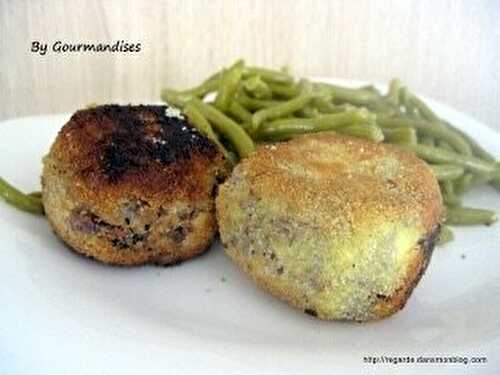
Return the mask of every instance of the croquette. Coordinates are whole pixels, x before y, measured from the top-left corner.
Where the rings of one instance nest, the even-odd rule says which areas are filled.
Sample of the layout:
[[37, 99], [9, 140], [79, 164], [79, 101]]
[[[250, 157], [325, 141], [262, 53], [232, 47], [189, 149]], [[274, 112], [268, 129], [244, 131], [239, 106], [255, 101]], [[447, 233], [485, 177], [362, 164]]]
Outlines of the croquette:
[[394, 146], [328, 133], [300, 136], [288, 142], [263, 146], [239, 164], [231, 176], [219, 189], [216, 205], [220, 236], [227, 255], [261, 287], [305, 312], [322, 319], [366, 321], [387, 317], [402, 309], [428, 266], [439, 231], [443, 215], [442, 200], [437, 180], [429, 166], [413, 155]]
[[176, 108], [168, 106], [133, 106], [105, 105], [76, 112], [61, 130], [44, 161], [42, 180], [42, 196], [46, 215], [55, 233], [75, 251], [103, 262], [116, 265], [136, 265], [148, 263], [172, 264], [194, 257], [208, 249], [217, 230], [214, 201], [218, 183], [224, 179], [228, 171], [226, 162], [218, 146], [194, 128]]

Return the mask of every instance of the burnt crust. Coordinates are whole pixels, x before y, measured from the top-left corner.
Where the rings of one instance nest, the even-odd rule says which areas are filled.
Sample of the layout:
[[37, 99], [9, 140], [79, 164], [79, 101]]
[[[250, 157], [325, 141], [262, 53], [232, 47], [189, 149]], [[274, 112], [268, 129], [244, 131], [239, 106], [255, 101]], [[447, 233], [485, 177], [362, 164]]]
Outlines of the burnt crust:
[[389, 296], [377, 294], [377, 302], [374, 307], [374, 311], [376, 314], [374, 318], [379, 319], [389, 316], [402, 309], [403, 309], [411, 295], [423, 276], [429, 264], [435, 247], [438, 241], [441, 230], [441, 224], [437, 224], [430, 232], [418, 241], [416, 248], [418, 254], [413, 262], [409, 266], [409, 271], [406, 279], [403, 283], [393, 294]]
[[223, 159], [218, 147], [185, 119], [167, 116], [165, 112], [168, 107], [164, 105], [140, 105], [136, 106], [105, 105], [76, 112], [60, 132], [58, 140], [50, 154], [71, 168], [75, 177], [90, 185], [105, 187], [110, 189], [122, 185], [133, 185], [144, 193], [167, 192], [174, 192], [175, 188], [191, 181], [193, 174], [197, 175], [201, 173], [200, 169], [206, 169], [217, 159]]

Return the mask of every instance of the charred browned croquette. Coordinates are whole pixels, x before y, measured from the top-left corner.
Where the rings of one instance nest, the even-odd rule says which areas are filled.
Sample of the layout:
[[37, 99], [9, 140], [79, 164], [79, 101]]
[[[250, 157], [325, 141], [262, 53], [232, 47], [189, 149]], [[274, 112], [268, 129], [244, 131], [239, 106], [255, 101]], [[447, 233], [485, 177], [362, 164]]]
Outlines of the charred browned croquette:
[[217, 185], [227, 174], [226, 161], [217, 146], [193, 127], [177, 109], [167, 106], [131, 106], [105, 105], [76, 112], [61, 130], [44, 161], [42, 181], [45, 212], [56, 234], [76, 251], [106, 263], [121, 265], [135, 265], [147, 263], [171, 264], [188, 259], [207, 250], [217, 230], [214, 208], [214, 201]]

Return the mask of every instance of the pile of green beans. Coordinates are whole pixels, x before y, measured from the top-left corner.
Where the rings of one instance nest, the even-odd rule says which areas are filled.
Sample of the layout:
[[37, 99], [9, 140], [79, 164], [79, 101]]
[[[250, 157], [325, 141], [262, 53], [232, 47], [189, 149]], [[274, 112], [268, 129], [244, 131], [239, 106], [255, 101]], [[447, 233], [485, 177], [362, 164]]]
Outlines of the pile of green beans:
[[286, 69], [278, 70], [247, 66], [243, 60], [239, 60], [230, 66], [214, 74], [197, 86], [188, 90], [180, 91], [167, 88], [160, 93], [163, 100], [184, 110], [188, 118], [198, 129], [217, 142], [233, 164], [253, 151], [257, 143], [285, 141], [302, 134], [326, 131], [332, 131], [377, 142], [384, 142], [394, 144], [415, 154], [429, 164], [437, 177], [446, 207], [446, 217], [440, 240], [441, 244], [452, 239], [453, 234], [448, 225], [492, 224], [497, 218], [492, 210], [466, 207], [462, 206], [462, 196], [468, 191], [481, 185], [489, 184], [500, 191], [500, 163], [470, 137], [437, 115], [419, 98], [397, 79], [390, 81], [388, 92], [383, 94], [373, 86], [350, 88], [322, 82], [312, 82], [304, 79], [296, 80]]

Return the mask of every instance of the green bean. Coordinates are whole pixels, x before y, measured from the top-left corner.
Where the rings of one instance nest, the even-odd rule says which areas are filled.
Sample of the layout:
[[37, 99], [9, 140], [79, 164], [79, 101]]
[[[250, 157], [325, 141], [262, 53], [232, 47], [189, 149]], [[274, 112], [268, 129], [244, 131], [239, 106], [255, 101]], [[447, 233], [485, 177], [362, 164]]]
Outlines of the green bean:
[[454, 239], [454, 235], [451, 229], [446, 225], [442, 225], [438, 240], [438, 245], [443, 245], [453, 240]]
[[201, 98], [207, 94], [211, 92], [216, 91], [219, 85], [219, 77], [221, 76], [221, 72], [219, 72], [214, 75], [205, 81], [200, 85], [191, 89], [186, 90], [182, 91], [166, 88], [161, 91], [161, 99], [166, 102], [176, 106], [182, 108], [194, 97]]
[[305, 119], [299, 118], [287, 118], [275, 120], [262, 125], [262, 129], [264, 129], [290, 124], [306, 124], [318, 128], [318, 131], [325, 130], [333, 130], [342, 127], [367, 123], [370, 123], [373, 117], [371, 113], [365, 109], [361, 108], [353, 110], [340, 113], [321, 115], [314, 118]]
[[185, 107], [183, 112], [187, 117], [190, 123], [195, 126], [198, 130], [213, 140], [218, 139], [211, 126], [207, 119], [203, 115], [190, 101]]
[[496, 177], [491, 181], [491, 185], [496, 189], [500, 191], [500, 177]]
[[38, 199], [42, 199], [42, 192], [40, 191], [36, 191], [29, 193], [28, 196], [34, 198]]
[[435, 146], [449, 151], [454, 151], [453, 147], [449, 146], [451, 145], [445, 141], [439, 139], [435, 142]]
[[400, 92], [400, 101], [404, 109], [406, 115], [411, 117], [412, 118], [420, 118], [418, 111], [410, 99], [411, 94], [407, 88], [405, 87], [401, 87]]
[[351, 110], [353, 111], [339, 113], [335, 114], [321, 115], [314, 118], [286, 118], [264, 123], [257, 133], [257, 139], [270, 139], [280, 137], [316, 132], [337, 130], [355, 125], [365, 124], [371, 120], [372, 114], [363, 109]]
[[455, 181], [454, 182], [454, 187], [455, 191], [459, 194], [463, 194], [471, 189], [472, 185], [473, 187], [474, 174], [469, 172], [466, 172], [466, 173]]
[[440, 120], [438, 116], [420, 99], [414, 95], [413, 94], [409, 94], [409, 98], [408, 99], [412, 104], [418, 111], [421, 116], [425, 119], [430, 122], [439, 122]]
[[456, 225], [475, 225], [479, 224], [490, 225], [496, 221], [497, 219], [495, 212], [489, 210], [472, 208], [464, 207], [448, 207], [446, 217], [446, 223]]
[[470, 181], [469, 186], [467, 186], [467, 190], [471, 190], [475, 188], [486, 184], [493, 181], [495, 177], [495, 176], [494, 172], [493, 174], [485, 174], [473, 175], [472, 179]]
[[388, 102], [394, 106], [398, 107], [401, 105], [400, 98], [400, 91], [402, 87], [402, 82], [398, 79], [392, 79], [389, 85], [389, 89], [386, 98]]
[[243, 90], [239, 90], [237, 95], [235, 99], [238, 103], [249, 111], [253, 111], [272, 107], [277, 105], [283, 103], [283, 101], [257, 99], [249, 97]]
[[44, 212], [43, 204], [41, 199], [25, 194], [11, 185], [6, 181], [2, 178], [0, 178], [0, 196], [8, 203], [21, 210], [35, 214], [43, 214]]
[[315, 87], [323, 90], [333, 96], [334, 101], [346, 102], [351, 104], [360, 105], [365, 105], [379, 100], [380, 96], [370, 90], [355, 89], [343, 87], [326, 83], [314, 83]]
[[377, 96], [381, 96], [381, 94], [379, 90], [373, 85], [371, 84], [367, 84], [369, 85], [365, 85], [358, 88], [361, 90], [364, 90], [374, 92], [372, 93], [379, 95]]
[[436, 147], [421, 145], [402, 145], [400, 146], [415, 153], [416, 155], [425, 160], [432, 163], [443, 164], [447, 163], [461, 165], [466, 169], [475, 173], [482, 174], [490, 174], [495, 172], [495, 165], [473, 156], [468, 156], [445, 150]]
[[485, 161], [494, 162], [495, 158], [487, 151], [468, 135], [448, 122], [444, 121], [444, 125], [452, 129], [460, 135], [468, 142], [473, 154], [478, 157], [485, 160]]
[[338, 132], [344, 134], [359, 138], [367, 139], [377, 143], [384, 141], [384, 135], [382, 131], [378, 126], [371, 124], [367, 124], [363, 125], [355, 125], [344, 128], [339, 129]]
[[267, 83], [262, 80], [259, 76], [255, 75], [250, 77], [243, 81], [243, 86], [248, 93], [252, 96], [257, 99], [271, 99], [272, 93], [270, 88]]
[[236, 122], [214, 107], [195, 98], [190, 102], [203, 116], [211, 122], [215, 129], [227, 138], [232, 144], [238, 153], [240, 158], [244, 158], [254, 151], [254, 144], [252, 140], [248, 135]]
[[287, 64], [280, 67], [279, 72], [289, 75], [291, 74], [291, 69], [289, 65]]
[[435, 173], [436, 177], [439, 181], [448, 180], [454, 180], [464, 175], [464, 169], [463, 167], [451, 164], [445, 164], [443, 165], [431, 165], [431, 167]]
[[452, 129], [448, 129], [439, 123], [435, 124], [422, 122], [414, 127], [423, 134], [435, 137], [437, 139], [441, 140], [445, 142], [449, 145], [456, 151], [462, 154], [467, 155], [472, 155], [472, 151], [470, 146], [468, 142], [460, 135], [453, 130]]
[[217, 135], [214, 132], [209, 122], [197, 108], [192, 104], [188, 103], [184, 109], [184, 113], [188, 118], [191, 123], [201, 132], [217, 144], [217, 145], [228, 161], [232, 162], [232, 159], [226, 149], [219, 140]]
[[216, 91], [219, 85], [219, 81], [222, 74], [222, 72], [218, 72], [213, 76], [209, 78], [201, 84], [198, 86], [185, 91], [183, 92], [186, 94], [190, 94], [199, 98], [201, 98], [208, 94], [208, 93]]
[[350, 109], [357, 108], [349, 104], [336, 105], [331, 102], [331, 100], [328, 100], [323, 97], [314, 97], [311, 102], [312, 106], [316, 108], [321, 112], [327, 114], [331, 114], [336, 113], [343, 112]]
[[390, 143], [401, 144], [399, 143], [408, 144], [417, 144], [417, 135], [415, 129], [407, 127], [403, 127], [399, 128], [381, 128], [386, 142]]
[[428, 136], [445, 141], [449, 144], [458, 152], [462, 154], [468, 155], [472, 154], [469, 144], [460, 135], [438, 122], [434, 123], [430, 123], [425, 121], [410, 119], [408, 118], [399, 117], [395, 118], [380, 118], [377, 123], [382, 126], [393, 127], [399, 127], [406, 126], [414, 128], [424, 136]]
[[434, 127], [433, 124], [425, 123], [421, 123], [415, 128], [424, 134], [432, 136], [447, 143], [449, 145], [456, 151], [462, 154], [467, 155], [472, 155], [472, 151], [469, 144], [462, 136], [455, 132], [451, 129], [447, 129], [444, 127]]
[[372, 102], [364, 106], [372, 111], [378, 114], [378, 115], [389, 116], [393, 116], [401, 114], [401, 112], [399, 108], [392, 105], [387, 101], [385, 100], [380, 100], [376, 101]]
[[223, 72], [221, 77], [219, 81], [218, 91], [217, 95], [215, 99], [215, 105], [218, 109], [222, 111], [226, 111], [230, 105], [233, 98], [236, 92], [243, 73], [244, 65], [243, 61], [238, 61], [232, 66]]
[[[328, 129], [323, 129], [319, 130], [319, 127], [316, 127], [305, 121], [309, 120], [311, 119], [299, 119], [305, 122], [296, 122], [292, 121], [298, 119], [283, 119], [277, 121], [284, 122], [278, 125], [268, 126], [264, 129], [260, 129], [258, 133], [254, 136], [259, 140], [276, 141], [287, 139], [293, 136], [324, 131], [328, 131]], [[289, 123], [285, 123], [285, 122], [291, 121]]]
[[250, 112], [238, 102], [233, 100], [229, 107], [228, 112], [235, 117], [241, 121], [242, 121], [242, 126], [246, 129], [250, 127], [251, 125], [252, 116], [251, 112]]
[[491, 186], [500, 191], [500, 162], [498, 162], [496, 163], [497, 169], [496, 176], [490, 182]]
[[426, 146], [436, 146], [436, 142], [434, 138], [430, 136], [423, 135], [419, 135], [421, 136], [418, 136], [418, 143], [419, 143]]
[[483, 174], [479, 175], [471, 174], [471, 176], [466, 179], [464, 184], [463, 180], [458, 179], [455, 183], [456, 189], [459, 194], [462, 194], [472, 190], [477, 187], [484, 185], [488, 183], [493, 179], [492, 175], [488, 174]]
[[277, 83], [283, 83], [288, 84], [293, 83], [294, 78], [287, 73], [268, 69], [259, 67], [246, 67], [243, 73], [245, 78], [253, 75], [257, 75], [261, 77], [264, 81], [268, 82]]
[[178, 91], [171, 89], [163, 89], [161, 93], [161, 99], [167, 103], [176, 106], [183, 109], [185, 105], [191, 100], [197, 97], [191, 93]]
[[304, 82], [302, 91], [298, 96], [294, 98], [275, 106], [267, 108], [260, 110], [253, 114], [252, 123], [254, 131], [257, 131], [261, 124], [265, 121], [287, 116], [303, 108], [313, 97], [312, 89], [312, 85], [308, 82]]
[[288, 99], [292, 98], [296, 96], [300, 93], [300, 88], [298, 85], [292, 84], [280, 84], [271, 82], [267, 83], [267, 84], [270, 89], [272, 93], [273, 97], [275, 96]]
[[461, 204], [461, 200], [459, 196], [455, 193], [454, 186], [451, 180], [445, 180], [440, 182], [442, 196], [444, 201], [447, 205], [456, 206], [460, 206]]
[[306, 105], [305, 107], [295, 113], [298, 115], [298, 116], [308, 118], [312, 118], [316, 117], [320, 115], [320, 113], [318, 109], [312, 106]]

